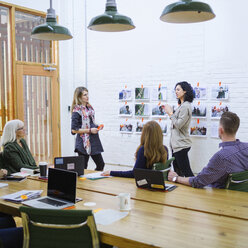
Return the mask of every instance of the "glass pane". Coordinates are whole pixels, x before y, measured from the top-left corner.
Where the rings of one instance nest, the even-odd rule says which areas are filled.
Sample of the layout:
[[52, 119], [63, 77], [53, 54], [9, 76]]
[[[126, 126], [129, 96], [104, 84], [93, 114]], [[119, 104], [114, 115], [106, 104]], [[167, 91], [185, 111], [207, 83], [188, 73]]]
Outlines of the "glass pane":
[[36, 161], [52, 161], [52, 132], [51, 109], [51, 78], [42, 76], [29, 76], [25, 75], [23, 78], [24, 102], [24, 120], [26, 131], [26, 139], [32, 153]]
[[11, 80], [11, 62], [10, 58], [11, 54], [10, 49], [10, 39], [9, 14], [9, 10], [6, 8], [0, 6], [0, 62], [0, 135], [2, 132], [2, 130], [5, 124], [9, 119], [13, 119], [13, 100]]
[[15, 14], [16, 30], [16, 59], [20, 61], [30, 62], [45, 63], [51, 63], [51, 52], [50, 41], [44, 41], [36, 39], [31, 39], [31, 32], [34, 27], [41, 24], [45, 23], [45, 18], [38, 16], [21, 12], [17, 10]]

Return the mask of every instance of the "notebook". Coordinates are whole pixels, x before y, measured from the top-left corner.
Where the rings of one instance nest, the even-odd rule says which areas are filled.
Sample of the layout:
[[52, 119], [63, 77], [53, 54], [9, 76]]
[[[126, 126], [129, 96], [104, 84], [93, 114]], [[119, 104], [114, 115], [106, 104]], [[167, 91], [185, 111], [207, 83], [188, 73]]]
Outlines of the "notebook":
[[165, 184], [163, 173], [163, 171], [154, 170], [144, 169], [134, 169], [134, 176], [136, 183], [137, 187], [141, 188], [156, 189], [170, 191], [176, 188], [177, 186], [169, 184]]
[[74, 205], [76, 201], [76, 191], [77, 173], [75, 172], [64, 170], [52, 168], [49, 168], [48, 178], [47, 195], [46, 197], [43, 197], [23, 202], [23, 204], [31, 207], [40, 208], [57, 209], [61, 209], [69, 207]]
[[54, 167], [57, 168], [66, 170], [73, 171], [78, 173], [78, 176], [80, 176], [84, 174], [85, 163], [85, 159], [84, 156], [72, 156], [68, 157], [55, 157], [54, 160]]

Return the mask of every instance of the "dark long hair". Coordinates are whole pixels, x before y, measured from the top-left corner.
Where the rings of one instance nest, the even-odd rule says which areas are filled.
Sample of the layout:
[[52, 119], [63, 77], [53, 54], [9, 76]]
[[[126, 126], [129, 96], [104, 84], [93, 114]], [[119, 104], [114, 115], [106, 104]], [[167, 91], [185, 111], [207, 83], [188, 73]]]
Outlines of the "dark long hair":
[[[193, 100], [195, 96], [195, 94], [192, 87], [188, 82], [184, 81], [180, 82], [178, 82], [175, 87], [175, 90], [177, 86], [180, 85], [183, 90], [187, 92], [185, 94], [184, 97], [184, 101], [193, 102]], [[179, 98], [178, 100], [178, 104], [181, 104], [181, 100]]]

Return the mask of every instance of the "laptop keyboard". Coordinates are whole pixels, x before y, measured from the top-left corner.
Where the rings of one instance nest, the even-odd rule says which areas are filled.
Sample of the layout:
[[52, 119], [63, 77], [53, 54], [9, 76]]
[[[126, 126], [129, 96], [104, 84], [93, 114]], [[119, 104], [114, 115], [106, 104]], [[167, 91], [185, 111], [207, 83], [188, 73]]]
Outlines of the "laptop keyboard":
[[45, 198], [43, 199], [38, 200], [38, 201], [51, 205], [59, 207], [60, 206], [64, 205], [66, 204], [60, 201], [57, 201], [49, 198]]

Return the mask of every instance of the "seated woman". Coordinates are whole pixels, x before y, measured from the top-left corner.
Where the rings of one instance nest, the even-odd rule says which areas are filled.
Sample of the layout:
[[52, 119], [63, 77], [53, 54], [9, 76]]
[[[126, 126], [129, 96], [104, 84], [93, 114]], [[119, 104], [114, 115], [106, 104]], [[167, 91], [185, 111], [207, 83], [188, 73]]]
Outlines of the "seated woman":
[[7, 169], [9, 175], [16, 172], [19, 172], [21, 168], [37, 169], [36, 163], [27, 145], [25, 140], [23, 138], [25, 135], [24, 127], [24, 123], [22, 121], [18, 120], [12, 120], [7, 122], [4, 128], [1, 140], [1, 146], [3, 146], [3, 152], [4, 168]]
[[[141, 136], [141, 141], [136, 151], [135, 158], [136, 156], [136, 162], [134, 166], [134, 168], [148, 169], [152, 169], [153, 164], [159, 162], [165, 163], [167, 161], [168, 157], [168, 149], [163, 144], [163, 136], [162, 131], [160, 126], [157, 122], [153, 121], [149, 121], [144, 125]], [[129, 170], [131, 171], [106, 171], [102, 173], [102, 175], [109, 176], [109, 175], [113, 176], [122, 177], [133, 178], [134, 176], [133, 170]]]

